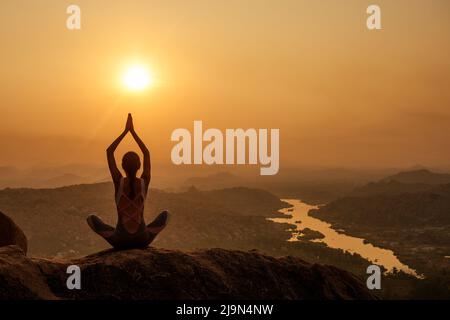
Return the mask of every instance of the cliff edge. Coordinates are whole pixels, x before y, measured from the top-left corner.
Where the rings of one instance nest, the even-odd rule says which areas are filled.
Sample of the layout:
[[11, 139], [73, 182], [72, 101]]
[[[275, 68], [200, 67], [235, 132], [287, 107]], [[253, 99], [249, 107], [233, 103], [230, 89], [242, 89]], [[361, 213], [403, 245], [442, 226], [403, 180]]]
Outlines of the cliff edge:
[[[75, 260], [61, 260], [34, 258], [28, 258], [18, 246], [4, 246], [0, 250], [0, 299], [182, 299], [376, 299], [361, 281], [351, 274], [335, 267], [307, 263], [298, 258], [292, 257], [275, 258], [255, 252], [232, 251], [220, 249], [203, 250], [194, 252], [185, 252], [152, 248], [140, 250], [115, 251], [109, 250]], [[69, 290], [65, 284], [69, 275], [66, 268], [71, 265], [78, 265], [81, 271], [81, 290]]]

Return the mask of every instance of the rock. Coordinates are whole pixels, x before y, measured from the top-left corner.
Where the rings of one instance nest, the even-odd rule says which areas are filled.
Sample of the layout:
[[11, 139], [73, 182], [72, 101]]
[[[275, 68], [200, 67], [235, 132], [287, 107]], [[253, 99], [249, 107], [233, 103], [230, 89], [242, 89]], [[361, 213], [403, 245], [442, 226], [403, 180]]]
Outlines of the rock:
[[0, 247], [12, 245], [16, 245], [22, 249], [25, 254], [27, 253], [27, 239], [25, 235], [21, 229], [15, 224], [13, 220], [6, 215], [0, 212]]
[[[78, 259], [71, 260], [29, 259], [15, 246], [0, 248], [0, 298], [57, 299], [237, 299], [377, 299], [355, 275], [334, 267], [307, 263], [299, 258], [289, 257], [274, 258], [255, 252], [232, 251], [221, 249], [212, 249], [193, 252], [185, 252], [151, 248], [140, 250], [117, 251], [109, 250]], [[81, 270], [81, 290], [67, 290], [66, 285], [68, 275], [66, 271], [69, 265], [78, 265]]]
[[17, 246], [6, 246], [0, 248], [0, 300], [37, 299], [42, 299], [51, 300], [57, 298], [52, 292], [41, 272], [38, 265], [32, 262], [32, 260], [26, 257], [23, 251]]

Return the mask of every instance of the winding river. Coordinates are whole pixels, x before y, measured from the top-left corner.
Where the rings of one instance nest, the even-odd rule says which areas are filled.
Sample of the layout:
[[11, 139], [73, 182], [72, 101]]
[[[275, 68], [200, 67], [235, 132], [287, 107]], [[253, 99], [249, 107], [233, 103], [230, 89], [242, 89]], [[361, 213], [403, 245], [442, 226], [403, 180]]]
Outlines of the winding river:
[[270, 218], [269, 220], [278, 223], [288, 223], [296, 226], [296, 228], [289, 229], [292, 233], [292, 237], [287, 241], [299, 241], [297, 236], [301, 236], [301, 230], [308, 228], [312, 230], [317, 231], [324, 235], [324, 238], [310, 241], [325, 243], [329, 248], [340, 249], [350, 253], [356, 253], [375, 264], [384, 266], [387, 270], [387, 272], [391, 272], [395, 268], [409, 274], [420, 277], [415, 271], [401, 262], [395, 255], [393, 251], [377, 247], [369, 243], [365, 243], [363, 239], [350, 236], [338, 232], [332, 228], [332, 225], [319, 219], [312, 217], [308, 215], [309, 210], [318, 208], [318, 206], [314, 206], [303, 203], [301, 200], [293, 199], [282, 199], [293, 206], [280, 211], [288, 216], [285, 218]]

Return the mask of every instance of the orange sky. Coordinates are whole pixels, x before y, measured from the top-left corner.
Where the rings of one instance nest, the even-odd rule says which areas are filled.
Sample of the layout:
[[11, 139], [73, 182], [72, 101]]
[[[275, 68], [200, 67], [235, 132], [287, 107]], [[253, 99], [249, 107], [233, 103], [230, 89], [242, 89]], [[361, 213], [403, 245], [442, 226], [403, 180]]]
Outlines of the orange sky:
[[[0, 129], [0, 165], [20, 165], [83, 163], [104, 163], [104, 149], [122, 130], [128, 111], [133, 113], [136, 127], [152, 151], [154, 161], [170, 164], [170, 132], [179, 127], [192, 128], [192, 120], [202, 120], [205, 127], [226, 128], [280, 128], [281, 165], [367, 166], [414, 165], [450, 165], [450, 159], [450, 77], [450, 2], [446, 0], [414, 1], [409, 0], [375, 1], [382, 9], [383, 31], [368, 31], [365, 26], [366, 7], [374, 1], [355, 0], [340, 1], [334, 0], [165, 1], [47, 0], [1, 0], [0, 5], [0, 92], [1, 106]], [[144, 93], [129, 93], [119, 83], [125, 66], [137, 61], [150, 66], [159, 84]], [[82, 9], [82, 31], [68, 31], [65, 26], [67, 5], [77, 3]], [[124, 145], [119, 152], [124, 152], [129, 145]]]

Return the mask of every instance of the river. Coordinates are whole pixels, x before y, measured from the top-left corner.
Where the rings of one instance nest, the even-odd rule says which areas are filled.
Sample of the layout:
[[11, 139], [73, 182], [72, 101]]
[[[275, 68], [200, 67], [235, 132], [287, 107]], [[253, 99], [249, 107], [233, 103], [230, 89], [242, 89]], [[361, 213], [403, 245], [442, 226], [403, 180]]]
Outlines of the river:
[[324, 235], [324, 239], [316, 239], [310, 241], [325, 243], [329, 248], [340, 249], [350, 253], [356, 253], [375, 264], [384, 266], [389, 273], [395, 268], [409, 274], [420, 277], [415, 271], [400, 261], [395, 255], [393, 251], [377, 247], [369, 243], [365, 243], [364, 239], [350, 236], [338, 232], [332, 228], [332, 225], [319, 219], [312, 217], [308, 215], [309, 210], [318, 208], [318, 206], [314, 206], [303, 203], [301, 200], [293, 199], [282, 199], [293, 206], [280, 211], [288, 216], [285, 218], [270, 218], [269, 220], [278, 223], [289, 223], [297, 227], [289, 229], [292, 233], [292, 237], [287, 241], [299, 241], [297, 237], [302, 235], [300, 231], [306, 228], [319, 232]]

